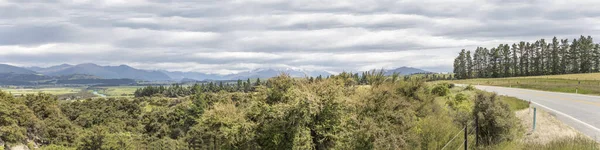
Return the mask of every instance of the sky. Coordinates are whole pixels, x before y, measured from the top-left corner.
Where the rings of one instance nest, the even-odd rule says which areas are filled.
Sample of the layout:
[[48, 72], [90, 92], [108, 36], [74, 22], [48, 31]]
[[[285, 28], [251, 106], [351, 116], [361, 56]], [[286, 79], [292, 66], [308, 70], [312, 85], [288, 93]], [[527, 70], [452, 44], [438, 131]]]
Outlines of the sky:
[[292, 68], [310, 70], [324, 70], [333, 72], [348, 71], [362, 71], [381, 68], [390, 69], [405, 66], [415, 67], [437, 72], [451, 72], [454, 58], [461, 49], [472, 50], [479, 46], [489, 47], [522, 41], [534, 41], [541, 38], [550, 39], [555, 36], [562, 39], [589, 35], [593, 37], [600, 32], [600, 1], [594, 0], [569, 1], [525, 0], [321, 0], [124, 0], [0, 0], [0, 63], [22, 66], [49, 66], [63, 64], [95, 63], [101, 65], [117, 65], [124, 64], [143, 69], [229, 74], [261, 68]]

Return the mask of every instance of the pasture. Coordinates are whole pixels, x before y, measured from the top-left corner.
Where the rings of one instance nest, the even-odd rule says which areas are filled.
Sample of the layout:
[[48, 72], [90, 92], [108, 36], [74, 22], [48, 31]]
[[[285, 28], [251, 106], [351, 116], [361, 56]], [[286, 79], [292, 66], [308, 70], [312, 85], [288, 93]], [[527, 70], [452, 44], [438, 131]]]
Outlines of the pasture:
[[16, 95], [36, 94], [42, 92], [42, 93], [46, 93], [54, 95], [61, 95], [78, 93], [78, 92], [82, 91], [82, 88], [61, 87], [54, 87], [52, 88], [0, 88], [0, 90], [11, 93], [11, 94]]
[[133, 97], [134, 92], [139, 88], [143, 87], [141, 86], [109, 86], [105, 87], [98, 87], [88, 88], [88, 90], [92, 91], [96, 91], [109, 97]]
[[531, 89], [547, 91], [570, 93], [574, 93], [596, 95], [600, 95], [600, 73], [588, 73], [586, 74], [574, 74], [558, 75], [536, 76], [522, 77], [500, 78], [483, 78], [477, 79], [455, 80], [450, 82], [461, 84], [486, 85], [508, 87]]

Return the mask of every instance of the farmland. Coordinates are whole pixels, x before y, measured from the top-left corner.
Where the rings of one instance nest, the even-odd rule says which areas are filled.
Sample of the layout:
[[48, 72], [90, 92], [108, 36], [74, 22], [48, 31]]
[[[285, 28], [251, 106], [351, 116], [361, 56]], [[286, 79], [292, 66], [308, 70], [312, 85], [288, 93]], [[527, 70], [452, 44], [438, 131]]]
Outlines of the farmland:
[[0, 90], [11, 93], [11, 94], [16, 95], [36, 94], [42, 92], [42, 93], [46, 93], [54, 95], [60, 95], [77, 93], [81, 91], [83, 89], [79, 88], [61, 87], [53, 87], [51, 88], [0, 88]]
[[574, 74], [558, 75], [536, 76], [523, 77], [501, 78], [481, 78], [477, 79], [455, 80], [451, 82], [461, 84], [486, 85], [519, 88], [548, 91], [568, 93], [574, 93], [596, 95], [600, 95], [600, 73], [589, 73], [587, 74]]
[[103, 94], [109, 97], [132, 97], [134, 92], [139, 88], [143, 87], [141, 86], [108, 86], [106, 87], [98, 87], [88, 88], [89, 91], [96, 91], [101, 94]]

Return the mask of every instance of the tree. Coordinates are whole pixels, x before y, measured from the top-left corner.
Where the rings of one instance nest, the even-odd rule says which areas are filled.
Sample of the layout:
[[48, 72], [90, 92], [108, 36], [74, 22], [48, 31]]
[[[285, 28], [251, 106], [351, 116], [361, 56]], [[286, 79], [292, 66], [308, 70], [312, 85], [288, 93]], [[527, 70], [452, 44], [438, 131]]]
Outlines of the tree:
[[468, 78], [472, 78], [473, 76], [473, 62], [471, 56], [471, 52], [469, 51], [467, 51], [465, 55], [466, 55], [466, 61], [465, 65], [466, 71], [467, 72], [465, 76], [468, 80]]
[[569, 56], [568, 56], [570, 60], [570, 73], [578, 73], [580, 72], [579, 59], [579, 53], [580, 55], [579, 46], [579, 41], [578, 43], [577, 39], [573, 39], [573, 41], [569, 50]]
[[568, 69], [571, 63], [571, 59], [569, 57], [569, 52], [570, 44], [568, 43], [568, 39], [563, 39], [562, 41], [561, 39], [561, 44], [559, 53], [560, 57], [560, 68], [559, 70], [560, 74], [565, 74], [570, 72], [570, 70]]
[[512, 56], [511, 60], [512, 60], [511, 64], [512, 66], [510, 70], [511, 70], [511, 76], [519, 76], [519, 59], [517, 54], [518, 50], [517, 44], [513, 44], [511, 49], [512, 51]]
[[552, 40], [550, 52], [551, 54], [551, 60], [550, 58], [551, 64], [551, 74], [557, 74], [561, 73], [560, 70], [560, 53], [559, 42], [557, 38], [555, 36]]
[[503, 76], [506, 77], [510, 77], [511, 75], [510, 69], [511, 69], [512, 64], [511, 57], [511, 53], [510, 48], [508, 44], [506, 44], [502, 47], [503, 61]]
[[257, 81], [255, 82], [255, 86], [258, 86], [262, 84], [259, 77], [258, 79], [257, 77]]

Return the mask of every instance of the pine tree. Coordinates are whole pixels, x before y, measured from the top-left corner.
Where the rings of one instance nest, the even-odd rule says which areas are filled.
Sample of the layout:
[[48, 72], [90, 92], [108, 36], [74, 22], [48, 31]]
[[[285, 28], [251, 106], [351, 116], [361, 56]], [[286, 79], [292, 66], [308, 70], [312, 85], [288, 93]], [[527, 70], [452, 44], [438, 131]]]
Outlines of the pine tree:
[[517, 53], [518, 49], [517, 44], [514, 44], [514, 42], [511, 49], [512, 51], [512, 63], [511, 72], [511, 76], [519, 76], [519, 70], [518, 72], [519, 65], [518, 67], [519, 63], [519, 59]]
[[259, 77], [258, 79], [257, 77], [257, 80], [255, 84], [255, 86], [258, 86], [262, 84]]
[[583, 73], [590, 73], [592, 70], [593, 63], [592, 59], [593, 55], [592, 53], [594, 46], [592, 38], [589, 35], [587, 38], [583, 36], [581, 36], [579, 42], [580, 42], [579, 49], [580, 66], [580, 72]]
[[592, 71], [597, 72], [599, 72], [600, 70], [600, 44], [595, 44], [594, 49], [594, 53], [593, 51], [594, 57], [593, 56], [594, 63], [594, 70]]
[[519, 61], [519, 74], [520, 76], [524, 76], [526, 75], [525, 71], [526, 65], [526, 60], [525, 60], [527, 56], [526, 55], [526, 47], [525, 42], [521, 41], [518, 46], [520, 56]]
[[579, 42], [576, 40], [578, 39], [573, 39], [573, 42], [571, 43], [570, 52], [569, 50], [570, 66], [570, 73], [578, 73], [580, 72], [579, 67]]
[[471, 58], [471, 52], [469, 51], [467, 51], [465, 55], [466, 55], [466, 63], [465, 65], [467, 74], [466, 72], [466, 78], [473, 78], [473, 62]]
[[503, 63], [503, 71], [504, 77], [509, 77], [511, 76], [510, 69], [512, 64], [511, 57], [511, 53], [510, 48], [508, 44], [506, 44], [502, 47]]
[[552, 40], [551, 49], [550, 47], [551, 59], [550, 58], [551, 65], [551, 74], [559, 74], [560, 72], [560, 52], [558, 39], [555, 36]]
[[561, 39], [561, 44], [559, 53], [561, 61], [560, 62], [560, 66], [559, 70], [560, 74], [565, 74], [570, 72], [568, 68], [569, 68], [571, 61], [570, 63], [569, 53], [570, 43], [569, 45], [568, 39], [563, 39], [562, 41]]

